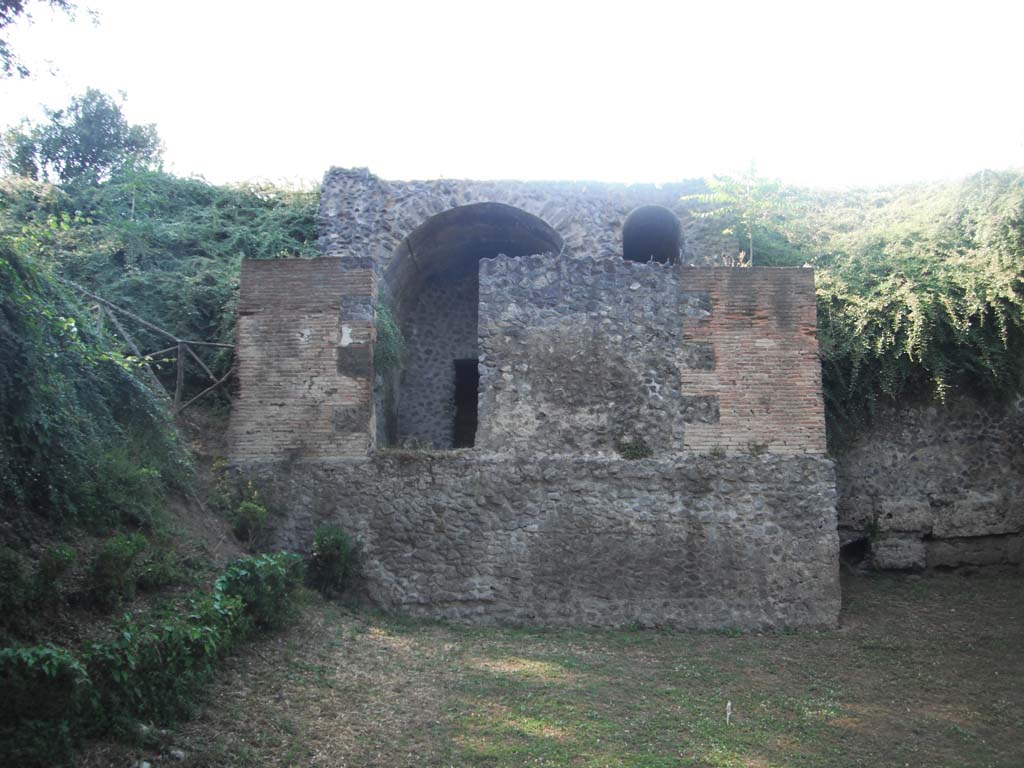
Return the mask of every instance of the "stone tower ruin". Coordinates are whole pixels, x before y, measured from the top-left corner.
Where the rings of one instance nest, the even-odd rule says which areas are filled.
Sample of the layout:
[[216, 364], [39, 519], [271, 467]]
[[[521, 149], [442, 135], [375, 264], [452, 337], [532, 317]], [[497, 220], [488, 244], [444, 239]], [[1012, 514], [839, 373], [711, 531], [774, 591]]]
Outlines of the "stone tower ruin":
[[[361, 592], [376, 605], [409, 613], [478, 623], [570, 625], [644, 624], [689, 627], [761, 627], [835, 623], [839, 602], [834, 470], [825, 453], [825, 425], [816, 329], [814, 277], [811, 269], [739, 268], [737, 240], [697, 214], [688, 196], [701, 190], [699, 182], [660, 187], [593, 184], [449, 181], [389, 182], [362, 170], [333, 169], [325, 176], [319, 221], [321, 258], [247, 261], [243, 264], [237, 333], [240, 395], [232, 414], [229, 439], [233, 464], [259, 484], [280, 514], [276, 533], [282, 546], [307, 546], [317, 525], [329, 522], [345, 526], [359, 543]], [[388, 320], [399, 328], [407, 346], [399, 367], [374, 367]]]

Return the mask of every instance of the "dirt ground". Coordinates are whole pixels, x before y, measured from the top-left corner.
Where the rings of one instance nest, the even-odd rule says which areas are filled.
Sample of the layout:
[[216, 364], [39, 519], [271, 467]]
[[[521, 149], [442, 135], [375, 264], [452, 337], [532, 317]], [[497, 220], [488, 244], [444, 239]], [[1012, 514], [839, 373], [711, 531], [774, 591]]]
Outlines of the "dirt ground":
[[856, 577], [845, 584], [843, 617], [839, 629], [756, 634], [620, 630], [502, 630], [467, 628], [350, 611], [307, 594], [290, 629], [250, 644], [231, 659], [198, 705], [195, 717], [165, 733], [160, 749], [146, 750], [110, 743], [88, 745], [83, 764], [129, 766], [141, 758], [156, 766], [637, 766], [788, 768], [792, 766], [1024, 767], [1024, 577], [921, 577]]

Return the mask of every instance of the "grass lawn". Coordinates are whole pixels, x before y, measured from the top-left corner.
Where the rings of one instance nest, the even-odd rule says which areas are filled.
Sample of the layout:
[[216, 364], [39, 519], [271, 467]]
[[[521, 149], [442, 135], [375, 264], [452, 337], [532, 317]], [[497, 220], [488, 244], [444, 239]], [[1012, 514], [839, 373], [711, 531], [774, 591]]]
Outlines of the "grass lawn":
[[923, 578], [891, 577], [855, 578], [846, 583], [841, 628], [755, 635], [637, 630], [503, 630], [457, 627], [348, 611], [308, 597], [292, 629], [248, 647], [228, 663], [191, 722], [176, 725], [166, 743], [187, 753], [185, 762], [112, 744], [91, 745], [83, 759], [87, 765], [127, 765], [140, 756], [157, 766], [663, 766], [780, 768], [794, 766], [1024, 767], [1024, 578], [971, 578], [943, 575]]

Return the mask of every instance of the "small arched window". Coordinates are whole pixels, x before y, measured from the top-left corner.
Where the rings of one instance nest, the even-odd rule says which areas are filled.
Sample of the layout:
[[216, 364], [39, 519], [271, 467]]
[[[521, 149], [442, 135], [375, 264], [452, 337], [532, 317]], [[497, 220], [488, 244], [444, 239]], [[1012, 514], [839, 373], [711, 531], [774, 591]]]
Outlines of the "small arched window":
[[641, 262], [655, 261], [661, 263], [676, 263], [680, 255], [681, 226], [678, 218], [671, 210], [654, 204], [635, 208], [627, 217], [623, 226], [623, 257], [627, 260]]

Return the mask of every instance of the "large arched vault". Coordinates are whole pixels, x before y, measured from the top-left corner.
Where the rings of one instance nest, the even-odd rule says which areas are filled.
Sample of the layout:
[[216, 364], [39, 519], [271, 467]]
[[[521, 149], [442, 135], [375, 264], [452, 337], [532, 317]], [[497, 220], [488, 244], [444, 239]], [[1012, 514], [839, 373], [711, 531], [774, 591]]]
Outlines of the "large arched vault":
[[401, 372], [385, 375], [380, 383], [378, 424], [383, 428], [379, 438], [390, 444], [412, 443], [417, 446], [444, 449], [473, 446], [476, 428], [478, 370], [478, 280], [480, 259], [502, 255], [513, 256], [562, 252], [563, 240], [545, 221], [520, 209], [502, 203], [486, 202], [457, 207], [430, 217], [400, 242], [385, 273], [382, 293], [406, 339], [407, 350]]

